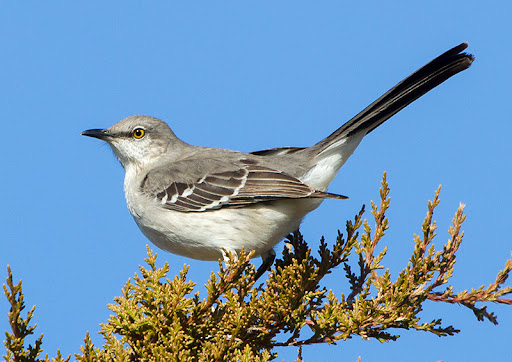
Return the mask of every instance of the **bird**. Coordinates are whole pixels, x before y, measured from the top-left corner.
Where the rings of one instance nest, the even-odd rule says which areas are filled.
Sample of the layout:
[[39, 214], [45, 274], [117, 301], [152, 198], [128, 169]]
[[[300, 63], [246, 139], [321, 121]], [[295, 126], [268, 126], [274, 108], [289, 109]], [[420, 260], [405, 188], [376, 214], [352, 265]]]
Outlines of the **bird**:
[[128, 209], [143, 234], [156, 246], [172, 253], [199, 260], [218, 260], [232, 253], [236, 256], [241, 250], [254, 251], [253, 257], [261, 256], [262, 264], [257, 270], [255, 280], [272, 266], [275, 256], [274, 246], [288, 235], [298, 229], [305, 215], [317, 208], [326, 199], [347, 199], [344, 195], [328, 192], [328, 186], [365, 136], [409, 104], [454, 75], [470, 67], [474, 59], [473, 55], [462, 52], [468, 47], [468, 43], [462, 43], [437, 57], [407, 77], [327, 137], [309, 147], [281, 147], [247, 153], [224, 149], [190, 145], [177, 137], [168, 124], [158, 118], [142, 115], [129, 116], [106, 129], [89, 129], [80, 134], [108, 142], [125, 171], [124, 190]]

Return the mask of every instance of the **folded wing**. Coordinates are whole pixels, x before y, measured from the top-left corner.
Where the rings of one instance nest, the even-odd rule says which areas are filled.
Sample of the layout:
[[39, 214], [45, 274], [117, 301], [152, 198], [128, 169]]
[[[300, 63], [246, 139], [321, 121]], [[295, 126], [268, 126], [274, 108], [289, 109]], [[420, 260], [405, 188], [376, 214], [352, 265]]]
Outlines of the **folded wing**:
[[[282, 199], [325, 198], [346, 199], [345, 196], [319, 191], [297, 179], [283, 172], [258, 165], [250, 164], [228, 171], [208, 173], [201, 178], [194, 182], [183, 182], [175, 181], [167, 184], [158, 191], [153, 190], [152, 195], [165, 209], [183, 212], [199, 212], [218, 209], [222, 207], [241, 207], [262, 202], [272, 201]], [[144, 192], [144, 182], [142, 186]]]

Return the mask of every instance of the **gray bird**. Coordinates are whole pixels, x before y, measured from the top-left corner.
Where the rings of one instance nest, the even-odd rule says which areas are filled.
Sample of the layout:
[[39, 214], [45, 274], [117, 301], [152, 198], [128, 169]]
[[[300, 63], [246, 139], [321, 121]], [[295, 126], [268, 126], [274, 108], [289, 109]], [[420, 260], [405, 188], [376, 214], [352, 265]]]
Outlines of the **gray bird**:
[[327, 188], [341, 167], [366, 135], [409, 104], [452, 76], [468, 68], [474, 60], [473, 56], [462, 52], [469, 44], [463, 43], [444, 53], [406, 78], [326, 138], [308, 148], [277, 148], [249, 153], [190, 145], [178, 139], [166, 123], [156, 118], [138, 115], [126, 118], [107, 129], [93, 129], [82, 132], [82, 135], [98, 138], [109, 144], [125, 170], [124, 188], [128, 209], [144, 235], [158, 247], [173, 253], [200, 260], [217, 260], [225, 255], [224, 250], [236, 253], [243, 248], [262, 257], [263, 263], [257, 273], [257, 278], [271, 266], [275, 257], [273, 247], [287, 235], [297, 229], [305, 215], [318, 207], [325, 198], [342, 199], [347, 197], [327, 192]]

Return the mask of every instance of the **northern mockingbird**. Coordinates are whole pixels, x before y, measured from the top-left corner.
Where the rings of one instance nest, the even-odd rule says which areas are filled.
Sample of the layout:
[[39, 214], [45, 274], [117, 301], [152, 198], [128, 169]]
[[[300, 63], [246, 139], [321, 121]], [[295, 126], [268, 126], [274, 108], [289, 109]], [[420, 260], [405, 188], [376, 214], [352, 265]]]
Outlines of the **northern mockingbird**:
[[138, 115], [126, 118], [107, 129], [93, 129], [84, 131], [82, 135], [98, 138], [109, 144], [125, 170], [124, 188], [128, 209], [144, 235], [158, 247], [173, 253], [200, 260], [217, 260], [224, 255], [224, 250], [236, 253], [244, 248], [263, 258], [263, 264], [258, 271], [258, 277], [272, 265], [275, 255], [273, 247], [287, 235], [297, 229], [305, 215], [318, 207], [325, 198], [345, 200], [345, 196], [327, 192], [328, 185], [364, 137], [396, 113], [418, 98], [457, 73], [467, 69], [474, 60], [473, 56], [462, 52], [468, 45], [463, 43], [444, 53], [406, 78], [326, 138], [308, 148], [286, 147], [246, 153], [222, 149], [193, 146], [179, 140], [166, 123], [156, 118]]

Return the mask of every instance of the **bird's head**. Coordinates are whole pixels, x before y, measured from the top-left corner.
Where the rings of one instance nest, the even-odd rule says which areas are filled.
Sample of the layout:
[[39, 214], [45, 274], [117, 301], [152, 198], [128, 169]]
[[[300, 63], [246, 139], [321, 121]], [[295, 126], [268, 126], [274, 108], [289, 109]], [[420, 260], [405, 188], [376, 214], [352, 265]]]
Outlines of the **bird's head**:
[[167, 151], [168, 147], [173, 147], [173, 144], [182, 143], [175, 135], [166, 123], [154, 117], [139, 115], [125, 118], [107, 129], [93, 129], [87, 130], [81, 133], [83, 135], [100, 139], [107, 142], [112, 148], [114, 153], [125, 169], [129, 166], [141, 166], [151, 163], [160, 156]]

